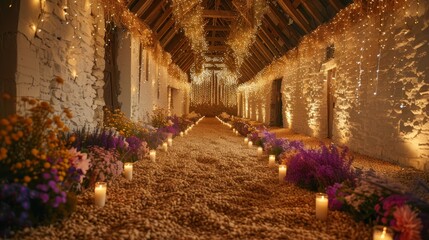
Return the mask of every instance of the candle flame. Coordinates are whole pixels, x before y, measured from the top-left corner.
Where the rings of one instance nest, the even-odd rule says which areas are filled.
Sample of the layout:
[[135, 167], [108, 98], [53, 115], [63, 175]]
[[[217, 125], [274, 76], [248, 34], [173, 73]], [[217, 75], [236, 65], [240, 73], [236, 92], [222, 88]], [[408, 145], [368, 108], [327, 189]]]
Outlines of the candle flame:
[[383, 231], [380, 237], [384, 239], [386, 234], [387, 227], [383, 227]]

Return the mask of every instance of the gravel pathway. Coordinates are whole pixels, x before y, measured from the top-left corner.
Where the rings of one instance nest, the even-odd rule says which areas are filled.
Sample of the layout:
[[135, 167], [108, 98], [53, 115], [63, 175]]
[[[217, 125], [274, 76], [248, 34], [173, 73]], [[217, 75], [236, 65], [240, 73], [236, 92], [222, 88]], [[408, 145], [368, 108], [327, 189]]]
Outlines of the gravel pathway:
[[158, 151], [156, 163], [145, 159], [135, 164], [133, 180], [129, 182], [121, 177], [108, 184], [107, 201], [105, 208], [96, 208], [93, 204], [93, 191], [87, 191], [78, 196], [78, 204], [76, 212], [69, 218], [55, 225], [22, 230], [15, 235], [15, 239], [370, 239], [372, 230], [369, 226], [354, 221], [343, 212], [330, 212], [327, 222], [315, 220], [315, 193], [297, 187], [291, 184], [278, 184], [277, 169], [267, 167], [267, 156], [260, 160], [256, 155], [256, 148], [250, 149], [242, 143], [242, 137], [233, 135], [231, 130], [213, 118], [206, 118], [185, 137], [177, 137], [168, 152]]

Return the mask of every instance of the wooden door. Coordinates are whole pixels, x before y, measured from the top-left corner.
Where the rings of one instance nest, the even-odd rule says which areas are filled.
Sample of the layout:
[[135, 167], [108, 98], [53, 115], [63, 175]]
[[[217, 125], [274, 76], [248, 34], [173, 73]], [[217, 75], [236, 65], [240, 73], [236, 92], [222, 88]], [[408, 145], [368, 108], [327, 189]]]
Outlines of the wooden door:
[[281, 89], [282, 79], [277, 79], [273, 81], [272, 88], [271, 104], [270, 125], [273, 126], [278, 126], [282, 127], [283, 126], [282, 107], [282, 98]]
[[327, 137], [331, 139], [333, 135], [334, 121], [335, 101], [335, 79], [336, 69], [334, 68], [329, 70], [328, 69], [327, 80], [327, 109], [328, 115], [327, 113], [328, 130], [328, 135]]
[[104, 79], [105, 83], [104, 88], [104, 98], [106, 107], [112, 110], [120, 108], [120, 105], [118, 99], [119, 93], [119, 78], [118, 69], [116, 61], [118, 48], [117, 43], [117, 36], [116, 31], [117, 27], [113, 28], [112, 23], [111, 23], [106, 26], [107, 30], [105, 36], [105, 41], [107, 44], [105, 48], [105, 62]]

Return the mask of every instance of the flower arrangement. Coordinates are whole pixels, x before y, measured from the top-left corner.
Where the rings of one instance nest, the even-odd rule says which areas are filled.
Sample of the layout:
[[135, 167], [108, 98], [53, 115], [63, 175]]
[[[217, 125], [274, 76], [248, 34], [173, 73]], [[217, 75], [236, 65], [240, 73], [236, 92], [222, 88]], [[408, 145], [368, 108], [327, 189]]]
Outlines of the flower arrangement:
[[331, 186], [327, 189], [330, 204], [329, 205], [330, 209], [347, 211], [358, 220], [391, 227], [396, 233], [397, 239], [405, 240], [418, 239], [429, 239], [429, 204], [407, 192], [405, 187], [391, 180], [377, 176], [374, 172], [368, 171], [358, 178], [355, 183], [347, 182], [341, 184], [337, 183]]
[[149, 149], [146, 142], [141, 140], [140, 138], [133, 136], [126, 138], [126, 142], [128, 145], [127, 150], [125, 155], [127, 156], [127, 161], [135, 162], [136, 161], [145, 157], [149, 154]]
[[[1, 218], [1, 229], [10, 228], [15, 223], [19, 223], [14, 227], [30, 226], [37, 222], [43, 222], [70, 214], [72, 209], [64, 206], [72, 206], [76, 203], [66, 201], [73, 198], [67, 196], [69, 187], [78, 181], [83, 173], [76, 167], [69, 162], [70, 155], [66, 145], [74, 140], [73, 138], [67, 139], [66, 134], [69, 130], [62, 120], [63, 116], [71, 119], [72, 115], [67, 108], [60, 114], [55, 114], [53, 108], [49, 103], [35, 99], [24, 97], [17, 103], [20, 114], [14, 114], [0, 120], [0, 188], [3, 192], [0, 196], [0, 205], [5, 206], [7, 217]], [[11, 189], [17, 190], [15, 203], [10, 201]], [[21, 207], [13, 206], [14, 203], [21, 204]]]
[[158, 108], [154, 110], [153, 110], [152, 114], [149, 118], [151, 122], [151, 125], [155, 128], [161, 128], [168, 125], [167, 116], [167, 112], [162, 108]]
[[313, 190], [321, 190], [325, 191], [326, 188], [336, 183], [341, 183], [345, 181], [353, 181], [356, 177], [356, 173], [352, 168], [351, 163], [352, 165], [353, 158], [347, 154], [349, 148], [345, 148], [341, 151], [334, 145], [327, 146], [322, 144], [319, 149], [310, 149], [298, 148], [297, 154], [294, 155], [286, 161], [288, 166], [288, 172], [286, 176], [286, 180], [308, 189]]
[[109, 181], [122, 174], [123, 168], [123, 163], [118, 158], [117, 152], [113, 149], [108, 149], [102, 148], [98, 146], [94, 146], [89, 148], [88, 156], [91, 160], [91, 164], [89, 168], [87, 173], [87, 177], [84, 181], [84, 187], [94, 187], [95, 183], [99, 181]]
[[143, 126], [143, 125], [133, 121], [125, 116], [125, 114], [119, 109], [115, 109], [112, 113], [108, 108], [104, 108], [104, 125], [106, 128], [110, 128], [115, 130], [122, 136], [127, 137], [131, 136], [135, 136], [142, 132], [147, 131]]

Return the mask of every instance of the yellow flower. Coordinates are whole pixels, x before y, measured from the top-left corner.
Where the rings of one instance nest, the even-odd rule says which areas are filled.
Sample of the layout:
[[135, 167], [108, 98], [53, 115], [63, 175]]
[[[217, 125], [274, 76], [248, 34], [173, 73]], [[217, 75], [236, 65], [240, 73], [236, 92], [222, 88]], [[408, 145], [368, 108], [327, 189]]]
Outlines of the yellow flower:
[[44, 160], [48, 159], [47, 158], [46, 154], [41, 154], [40, 157], [40, 159]]
[[21, 130], [17, 132], [17, 134], [20, 138], [24, 136], [22, 135], [24, 135], [22, 131]]
[[64, 177], [63, 176], [59, 176], [59, 181], [62, 181], [60, 182], [64, 181]]
[[29, 100], [29, 104], [32, 105], [34, 105], [38, 102], [34, 99], [30, 99], [32, 100]]
[[71, 143], [75, 142], [76, 139], [75, 136], [71, 136], [69, 139], [70, 144]]
[[23, 179], [25, 183], [29, 183], [31, 180], [32, 179], [28, 176], [25, 176]]

